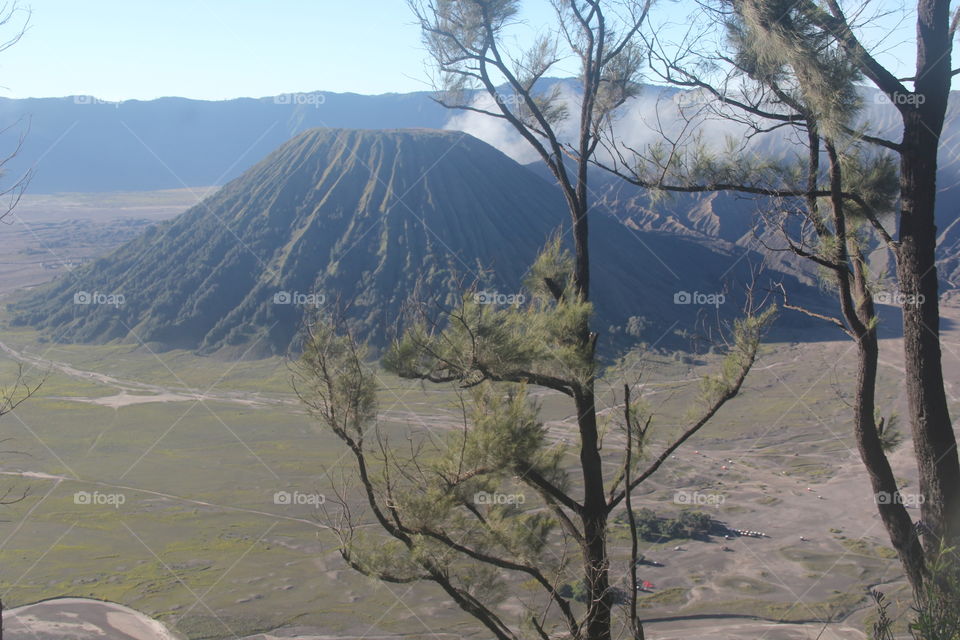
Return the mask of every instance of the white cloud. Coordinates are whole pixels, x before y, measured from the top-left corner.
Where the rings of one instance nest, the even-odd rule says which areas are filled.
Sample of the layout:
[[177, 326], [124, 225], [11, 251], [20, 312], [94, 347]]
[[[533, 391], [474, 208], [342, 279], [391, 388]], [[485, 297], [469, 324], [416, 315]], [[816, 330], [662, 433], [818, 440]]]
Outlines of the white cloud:
[[[663, 140], [663, 132], [672, 137], [687, 136], [696, 131], [708, 145], [723, 148], [728, 137], [742, 140], [747, 128], [743, 125], [717, 117], [696, 123], [685, 132], [681, 110], [690, 116], [702, 110], [703, 105], [699, 98], [691, 99], [692, 93], [649, 85], [644, 87], [640, 95], [630, 101], [621, 108], [614, 130], [619, 141], [635, 149], [642, 149]], [[471, 111], [460, 111], [451, 116], [444, 128], [466, 132], [490, 144], [521, 163], [528, 163], [539, 159], [536, 153], [507, 121]], [[570, 118], [556, 127], [562, 141], [575, 141], [580, 102], [578, 94], [566, 83], [560, 87], [560, 99], [566, 104]], [[496, 105], [489, 95], [482, 93], [474, 100], [473, 107], [496, 112]]]

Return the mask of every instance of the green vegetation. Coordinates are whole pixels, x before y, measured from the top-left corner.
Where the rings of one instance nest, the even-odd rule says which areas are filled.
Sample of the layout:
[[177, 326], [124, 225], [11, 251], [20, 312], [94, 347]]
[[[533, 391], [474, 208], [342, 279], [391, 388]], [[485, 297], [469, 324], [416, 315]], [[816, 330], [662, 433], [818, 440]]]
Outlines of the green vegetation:
[[652, 594], [644, 595], [638, 599], [638, 607], [642, 607], [647, 609], [657, 607], [675, 607], [683, 604], [687, 601], [688, 593], [688, 589], [681, 587], [674, 587], [672, 588], [664, 589]]
[[[282, 479], [279, 488], [326, 492], [330, 483], [322, 475], [339, 457], [332, 439], [315, 429], [287, 387], [288, 366], [279, 358], [227, 364], [180, 350], [153, 355], [121, 345], [39, 345], [36, 331], [0, 329], [0, 341], [16, 349], [66, 363], [81, 371], [100, 371], [121, 380], [184, 389], [180, 381], [217, 397], [188, 411], [193, 402], [160, 402], [111, 408], [63, 398], [103, 398], [118, 394], [116, 386], [50, 369], [40, 396], [17, 412], [44, 445], [14, 419], [6, 422], [10, 448], [26, 453], [5, 457], [2, 470], [27, 470], [65, 476], [57, 488], [51, 480], [9, 477], [2, 483], [15, 491], [30, 490], [26, 500], [6, 509], [7, 533], [53, 489], [4, 549], [8, 570], [0, 581], [8, 607], [65, 594], [114, 600], [155, 616], [194, 637], [233, 637], [205, 608], [196, 605], [186, 588], [125, 528], [123, 522], [193, 589], [204, 589], [221, 577], [219, 584], [204, 600], [237, 633], [250, 633], [289, 623], [320, 625], [331, 633], [364, 633], [380, 614], [356, 613], [394, 611], [374, 626], [383, 632], [419, 633], [424, 628], [398, 605], [394, 594], [346, 571], [335, 553], [336, 538], [320, 527], [322, 515], [307, 507], [288, 513], [271, 502], [279, 481], [231, 434], [231, 430]], [[427, 390], [381, 371], [379, 397], [390, 434], [437, 432], [458, 423], [457, 395], [439, 387]], [[742, 411], [773, 412], [779, 400], [765, 392], [767, 382], [762, 375], [747, 383], [747, 397], [734, 403], [697, 447], [713, 447], [713, 436], [725, 433], [727, 448], [754, 443], [766, 425], [743, 423]], [[128, 485], [127, 502], [118, 509], [89, 509], [73, 503], [75, 491], [110, 491], [91, 482]], [[645, 612], [667, 613], [684, 604], [689, 586], [667, 588], [641, 597]], [[445, 628], [466, 628], [464, 619], [446, 605], [442, 593], [417, 587], [415, 599], [433, 607]], [[855, 559], [871, 573], [839, 572], [852, 594], [884, 575], [890, 561]], [[785, 454], [772, 440], [749, 460], [754, 474], [778, 474]], [[569, 413], [558, 394], [537, 396], [552, 433], [562, 435]], [[786, 450], [814, 455], [818, 448], [816, 424], [796, 423]], [[777, 575], [790, 575], [805, 584], [814, 584], [845, 549], [840, 547], [835, 555], [819, 558], [812, 579], [803, 578], [809, 558], [799, 555], [794, 570], [778, 568]], [[664, 425], [651, 442], [654, 448], [672, 433], [671, 416], [682, 417], [685, 407], [671, 392], [653, 395], [671, 400], [660, 404]], [[677, 383], [669, 361], [657, 368], [652, 357], [645, 371], [655, 389], [681, 389], [696, 382]], [[775, 614], [761, 595], [752, 594], [737, 602], [737, 610], [755, 615]], [[685, 477], [695, 477], [704, 462], [683, 449], [673, 467]], [[669, 476], [655, 494], [642, 499], [658, 512], [673, 499]], [[621, 523], [614, 524], [613, 554], [621, 564], [627, 544]], [[777, 370], [785, 380], [804, 379], [808, 368], [801, 362]], [[184, 416], [120, 483], [119, 478], [179, 417]], [[725, 570], [696, 568], [702, 584], [710, 584]], [[219, 393], [262, 400], [252, 407], [225, 400]], [[770, 361], [790, 360], [788, 346], [771, 350]], [[719, 612], [724, 604], [713, 599], [696, 610]], [[827, 386], [812, 388], [808, 401], [832, 393]], [[37, 549], [49, 549], [68, 532], [36, 566]], [[675, 569], [653, 569], [642, 577], [658, 583], [656, 572]], [[5, 358], [1, 369], [11, 375], [17, 367]], [[250, 395], [259, 380], [267, 386], [265, 392]], [[657, 543], [646, 552], [663, 561]], [[27, 372], [36, 376], [49, 370], [43, 365]], [[834, 598], [825, 592], [809, 600]], [[260, 617], [249, 615], [253, 603]], [[166, 499], [145, 491], [169, 494]]]
[[892, 548], [861, 539], [851, 539], [844, 536], [836, 536], [841, 544], [852, 552], [861, 555], [877, 557], [890, 560], [897, 558], [897, 554]]
[[[707, 538], [714, 524], [713, 518], [705, 512], [687, 509], [680, 512], [676, 517], [670, 518], [660, 517], [652, 510], [648, 508], [642, 508], [635, 513], [638, 535], [643, 539], [650, 542], [665, 542], [677, 539], [702, 539]], [[616, 518], [616, 524], [626, 525], [627, 520], [625, 514]]]

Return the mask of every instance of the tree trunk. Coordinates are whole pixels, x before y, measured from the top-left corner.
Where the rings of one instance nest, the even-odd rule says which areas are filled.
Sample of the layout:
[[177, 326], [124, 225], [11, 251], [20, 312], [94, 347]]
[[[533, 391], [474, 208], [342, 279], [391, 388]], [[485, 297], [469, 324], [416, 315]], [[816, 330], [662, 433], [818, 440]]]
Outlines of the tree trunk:
[[581, 517], [584, 532], [583, 555], [586, 585], [589, 596], [586, 618], [583, 625], [586, 640], [611, 640], [611, 614], [613, 598], [609, 583], [609, 562], [606, 546], [606, 534], [608, 513], [604, 489], [602, 462], [598, 448], [598, 434], [592, 380], [587, 387], [577, 395], [576, 402], [581, 443], [580, 458], [584, 484], [585, 495]]
[[585, 201], [579, 201], [572, 215], [572, 232], [574, 243], [576, 259], [575, 264], [575, 286], [584, 301], [589, 300], [590, 286], [589, 238], [587, 212], [587, 206]]
[[897, 481], [883, 447], [876, 421], [876, 392], [879, 350], [875, 321], [875, 307], [868, 283], [866, 260], [858, 246], [849, 247], [842, 195], [842, 171], [838, 154], [832, 140], [827, 140], [825, 144], [830, 162], [829, 167], [832, 215], [837, 239], [835, 262], [843, 267], [835, 272], [841, 309], [851, 333], [857, 341], [858, 363], [854, 413], [854, 432], [861, 459], [870, 476], [875, 502], [891, 541], [897, 552], [918, 602], [924, 591], [926, 565], [920, 541], [899, 494]]
[[900, 228], [901, 254], [898, 270], [900, 289], [904, 296], [903, 323], [907, 395], [911, 427], [920, 476], [920, 488], [923, 498], [921, 510], [923, 519], [935, 536], [926, 536], [925, 544], [928, 554], [939, 548], [938, 537], [950, 541], [960, 533], [960, 464], [957, 457], [956, 442], [948, 408], [943, 379], [939, 338], [939, 308], [937, 274], [935, 266], [936, 229], [933, 217], [935, 164], [905, 153], [902, 171], [903, 211]]
[[952, 45], [949, 29], [949, 3], [945, 0], [921, 0], [918, 5], [918, 50], [914, 105], [903, 110], [904, 128], [900, 183], [902, 201], [899, 234], [901, 244], [898, 271], [900, 291], [904, 294], [903, 317], [906, 381], [911, 428], [920, 477], [920, 489], [923, 497], [922, 518], [933, 534], [924, 537], [924, 546], [928, 555], [935, 553], [942, 541], [950, 545], [960, 533], [960, 464], [944, 386], [939, 337], [940, 323], [937, 274], [935, 266], [936, 228], [934, 213], [938, 146], [946, 110], [951, 78], [950, 52]]
[[[609, 583], [609, 562], [606, 545], [608, 511], [604, 486], [602, 461], [599, 451], [599, 437], [595, 403], [594, 376], [591, 372], [574, 395], [580, 439], [580, 459], [584, 490], [583, 510], [580, 514], [584, 536], [582, 553], [588, 598], [586, 618], [582, 626], [585, 631], [585, 640], [610, 640], [613, 597]], [[580, 301], [588, 302], [590, 286], [589, 236], [587, 182], [587, 159], [580, 158], [576, 190], [569, 198], [575, 254], [574, 287]], [[587, 354], [591, 366], [595, 366], [595, 341], [588, 322], [579, 327], [576, 338]]]
[[899, 498], [896, 479], [882, 446], [875, 420], [875, 394], [878, 363], [878, 344], [875, 330], [870, 330], [858, 339], [858, 372], [855, 405], [854, 429], [859, 452], [865, 467], [868, 471], [878, 510], [891, 541], [901, 561], [915, 595], [920, 595], [924, 584], [925, 566], [922, 548], [911, 518]]

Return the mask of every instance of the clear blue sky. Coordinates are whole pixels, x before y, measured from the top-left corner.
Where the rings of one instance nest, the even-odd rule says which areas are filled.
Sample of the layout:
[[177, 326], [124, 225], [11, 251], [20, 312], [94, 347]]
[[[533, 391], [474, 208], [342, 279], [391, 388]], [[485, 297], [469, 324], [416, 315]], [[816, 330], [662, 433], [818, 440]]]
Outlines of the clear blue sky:
[[[418, 31], [404, 0], [89, 0], [19, 0], [33, 11], [28, 32], [18, 44], [0, 55], [0, 97], [32, 97], [92, 95], [105, 100], [146, 99], [174, 95], [205, 99], [222, 99], [243, 96], [256, 97], [303, 91], [378, 93], [429, 89]], [[886, 27], [873, 33], [878, 38], [886, 38], [884, 47], [905, 42], [914, 32], [910, 23], [898, 27], [888, 18]], [[546, 0], [526, 2], [525, 17], [532, 26], [547, 24], [552, 13]], [[685, 20], [684, 3], [662, 0], [654, 12], [679, 23]], [[888, 62], [907, 58], [913, 51], [900, 45], [885, 55]], [[902, 67], [902, 75], [911, 75], [909, 67]]]

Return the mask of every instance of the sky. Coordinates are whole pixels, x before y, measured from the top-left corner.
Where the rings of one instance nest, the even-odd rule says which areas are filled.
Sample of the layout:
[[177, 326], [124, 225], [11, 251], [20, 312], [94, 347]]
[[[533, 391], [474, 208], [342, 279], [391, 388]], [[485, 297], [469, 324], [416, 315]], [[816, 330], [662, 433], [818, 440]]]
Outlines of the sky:
[[[213, 100], [309, 91], [378, 93], [430, 90], [425, 54], [411, 11], [403, 0], [136, 0], [19, 0], [18, 4], [30, 10], [28, 30], [17, 44], [0, 54], [0, 97], [16, 98], [91, 95], [104, 100], [149, 99], [171, 95]], [[907, 42], [914, 29], [895, 14], [866, 36], [879, 42], [885, 62], [903, 71], [897, 75], [911, 75], [903, 62], [913, 53]], [[653, 11], [660, 23], [683, 24], [687, 13], [684, 0], [662, 0]], [[528, 34], [548, 23], [552, 12], [547, 1], [523, 3]], [[11, 37], [27, 15], [22, 13], [0, 30], [0, 40]]]

